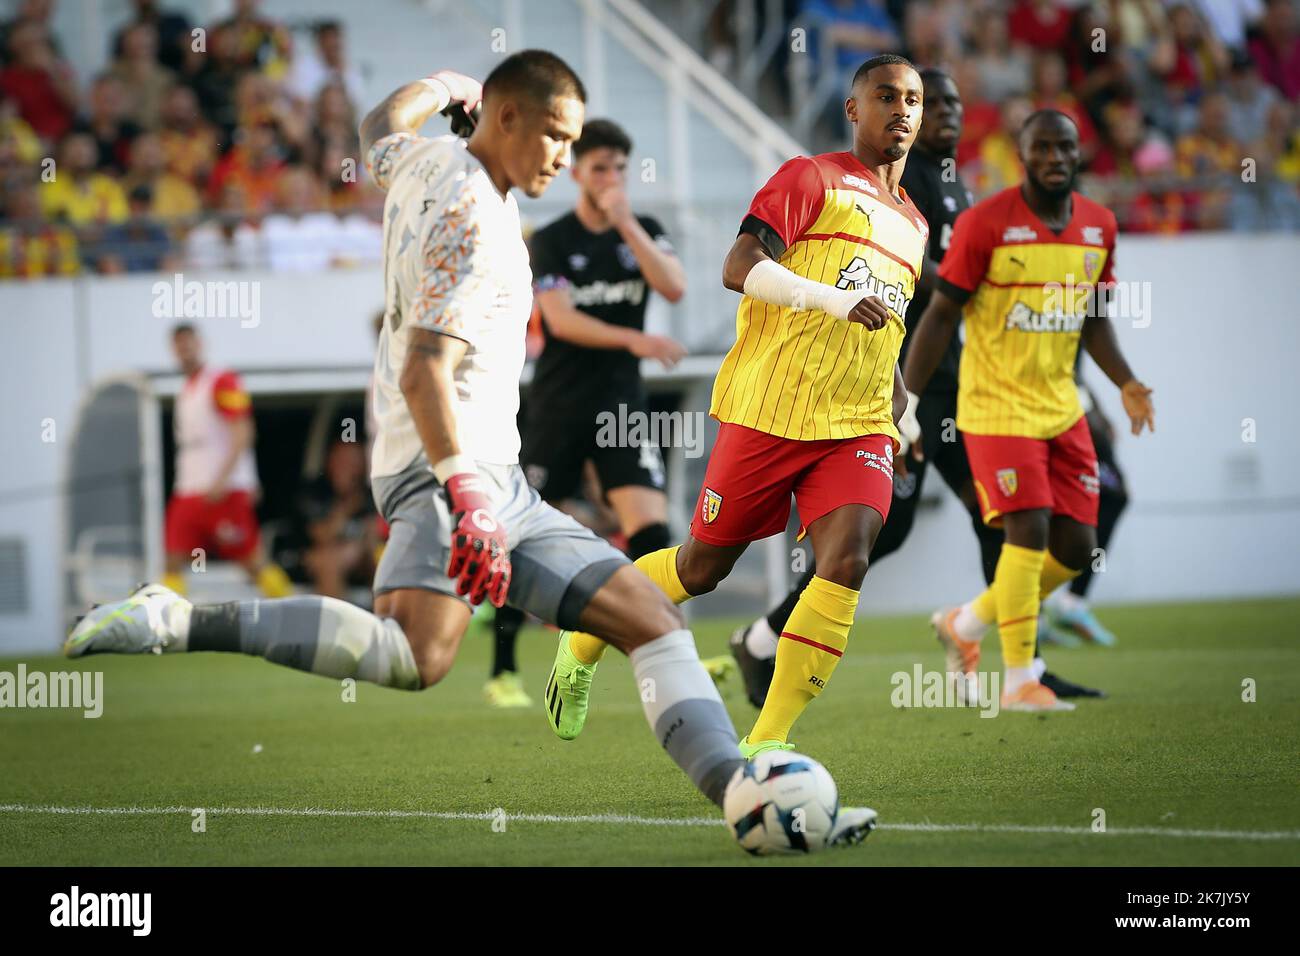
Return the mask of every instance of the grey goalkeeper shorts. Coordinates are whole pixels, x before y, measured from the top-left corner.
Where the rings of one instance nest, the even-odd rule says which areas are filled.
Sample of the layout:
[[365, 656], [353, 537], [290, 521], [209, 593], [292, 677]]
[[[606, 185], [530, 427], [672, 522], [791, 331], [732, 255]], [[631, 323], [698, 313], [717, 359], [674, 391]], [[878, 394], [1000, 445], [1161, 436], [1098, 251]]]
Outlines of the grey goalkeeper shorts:
[[[627, 556], [568, 516], [545, 503], [528, 483], [519, 465], [477, 464], [494, 506], [496, 516], [506, 527], [512, 571], [506, 603], [565, 629], [577, 629], [579, 616], [599, 588], [628, 561]], [[446, 575], [453, 524], [446, 493], [422, 457], [399, 474], [375, 478], [371, 486], [377, 507], [391, 528], [389, 538], [375, 575], [375, 595], [398, 589], [418, 588], [457, 597], [456, 583]]]

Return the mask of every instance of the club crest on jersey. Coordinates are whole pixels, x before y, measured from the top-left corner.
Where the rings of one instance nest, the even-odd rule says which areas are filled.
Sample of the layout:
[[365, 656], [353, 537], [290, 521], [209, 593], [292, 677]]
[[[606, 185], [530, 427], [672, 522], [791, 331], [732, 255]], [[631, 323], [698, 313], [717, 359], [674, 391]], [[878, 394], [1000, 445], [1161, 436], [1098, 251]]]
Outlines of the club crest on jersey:
[[701, 509], [701, 517], [705, 524], [710, 524], [718, 517], [722, 503], [722, 496], [713, 490], [706, 487], [704, 493]]
[[862, 290], [881, 299], [887, 307], [901, 316], [905, 313], [910, 300], [903, 286], [898, 283], [887, 285], [872, 273], [864, 258], [856, 255], [845, 267], [841, 268], [836, 288], [844, 290]]
[[999, 488], [1005, 497], [1013, 497], [1018, 488], [1018, 477], [1015, 468], [998, 469], [995, 476]]
[[634, 253], [626, 243], [620, 243], [616, 248], [616, 253], [620, 263], [626, 270], [636, 271], [639, 267]]
[[1096, 252], [1088, 252], [1084, 254], [1084, 268], [1086, 276], [1089, 282], [1095, 281], [1100, 264], [1100, 254]]
[[575, 271], [581, 271], [586, 269], [589, 263], [589, 258], [585, 255], [581, 253], [574, 253], [569, 256], [569, 266]]

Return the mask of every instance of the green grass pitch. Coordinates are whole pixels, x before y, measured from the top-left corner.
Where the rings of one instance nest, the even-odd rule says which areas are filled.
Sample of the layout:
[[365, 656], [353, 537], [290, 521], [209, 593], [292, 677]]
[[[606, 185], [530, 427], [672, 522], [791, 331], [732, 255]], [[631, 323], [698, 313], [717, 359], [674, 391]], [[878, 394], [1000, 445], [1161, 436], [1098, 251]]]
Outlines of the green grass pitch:
[[[798, 748], [824, 762], [839, 782], [842, 800], [876, 807], [883, 825], [862, 847], [793, 860], [753, 860], [734, 847], [717, 814], [659, 749], [644, 724], [629, 667], [612, 653], [597, 675], [593, 710], [584, 736], [568, 744], [552, 737], [540, 711], [493, 711], [481, 699], [491, 640], [479, 625], [467, 637], [455, 670], [442, 685], [418, 695], [358, 684], [356, 703], [343, 702], [341, 684], [235, 655], [27, 660], [28, 668], [103, 670], [105, 705], [97, 721], [66, 710], [0, 709], [0, 865], [410, 864], [1067, 865], [1294, 865], [1300, 862], [1300, 791], [1297, 787], [1297, 743], [1300, 726], [1300, 599], [1112, 608], [1102, 616], [1122, 640], [1115, 649], [1048, 650], [1053, 670], [1111, 691], [1110, 700], [1081, 702], [1074, 714], [980, 716], [971, 709], [895, 709], [889, 675], [920, 662], [941, 670], [942, 657], [922, 616], [860, 620], [833, 681], [795, 728]], [[554, 634], [529, 627], [519, 647], [527, 687], [538, 699], [552, 656]], [[733, 621], [708, 621], [695, 626], [702, 654], [722, 653]], [[734, 682], [723, 690], [739, 732], [747, 731], [754, 714]], [[206, 808], [206, 832], [193, 833], [191, 808]], [[1244, 679], [1255, 681], [1255, 703], [1242, 701]], [[1106, 833], [1092, 831], [1097, 808], [1105, 812]], [[607, 814], [632, 819], [596, 821], [571, 818]], [[350, 812], [344, 815], [283, 812], [304, 809]], [[482, 815], [502, 807], [506, 825]]]

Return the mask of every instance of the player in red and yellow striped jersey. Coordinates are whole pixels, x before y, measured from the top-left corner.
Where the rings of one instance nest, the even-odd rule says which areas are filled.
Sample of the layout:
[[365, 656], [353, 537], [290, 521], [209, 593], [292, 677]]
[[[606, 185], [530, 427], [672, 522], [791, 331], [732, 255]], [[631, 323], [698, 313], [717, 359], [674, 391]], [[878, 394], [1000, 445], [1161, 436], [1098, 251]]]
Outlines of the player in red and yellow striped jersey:
[[1114, 279], [1115, 218], [1110, 211], [1072, 190], [1079, 166], [1078, 131], [1070, 117], [1050, 109], [1032, 114], [1021, 132], [1019, 145], [1026, 180], [981, 202], [958, 217], [934, 294], [917, 327], [903, 375], [909, 392], [923, 390], [961, 319], [967, 333], [960, 366], [957, 425], [962, 431], [985, 522], [1004, 526], [1006, 537], [992, 586], [963, 607], [938, 612], [933, 619], [952, 674], [974, 675], [986, 626], [997, 621], [1006, 669], [1002, 706], [1016, 711], [1074, 709], [1040, 682], [1032, 664], [1040, 599], [1079, 573], [1095, 549], [1099, 485], [1098, 463], [1073, 376], [1079, 342], [1120, 390], [1135, 435], [1155, 424], [1150, 390], [1135, 378], [1121, 352], [1103, 302]]
[[[746, 756], [789, 745], [786, 739], [793, 721], [824, 687], [845, 648], [871, 548], [888, 514], [898, 430], [906, 401], [898, 361], [906, 311], [925, 255], [928, 225], [898, 184], [921, 121], [923, 94], [920, 76], [904, 58], [885, 54], [867, 61], [857, 72], [844, 109], [855, 130], [852, 151], [797, 158], [785, 163], [756, 195], [723, 268], [726, 288], [745, 293], [737, 312], [737, 337], [716, 378], [710, 413], [722, 423], [686, 544], [647, 555], [635, 562], [677, 602], [714, 590], [751, 542], [785, 530], [792, 494], [816, 558], [817, 574], [800, 597], [780, 642], [771, 689], [754, 728], [740, 747]], [[586, 686], [603, 647], [585, 634], [563, 637], [546, 699], [552, 728], [565, 739], [576, 736], [586, 715]]]

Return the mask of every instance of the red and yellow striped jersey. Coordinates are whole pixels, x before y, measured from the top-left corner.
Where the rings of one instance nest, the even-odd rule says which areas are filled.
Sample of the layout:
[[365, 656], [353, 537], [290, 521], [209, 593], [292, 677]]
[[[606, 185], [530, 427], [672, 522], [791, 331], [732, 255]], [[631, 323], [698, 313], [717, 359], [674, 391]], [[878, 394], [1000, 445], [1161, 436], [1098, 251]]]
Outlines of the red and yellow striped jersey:
[[1114, 215], [1101, 205], [1074, 192], [1072, 218], [1060, 233], [1053, 232], [1029, 209], [1018, 186], [998, 192], [962, 213], [955, 222], [952, 238], [939, 271], [939, 288], [964, 306], [965, 342], [960, 363], [957, 427], [973, 434], [1052, 438], [1070, 428], [1083, 414], [1074, 380], [1075, 359], [1090, 297], [1099, 285], [1114, 282], [1114, 249], [1117, 227]]
[[879, 433], [898, 438], [892, 415], [894, 371], [905, 330], [902, 318], [912, 297], [925, 253], [928, 230], [925, 220], [900, 187], [901, 202], [850, 152], [793, 158], [782, 166], [753, 199], [746, 222], [764, 225], [765, 244], [784, 247], [778, 263], [801, 276], [843, 289], [858, 289], [879, 296], [896, 315], [886, 327], [874, 332], [857, 323], [840, 320], [823, 311], [778, 306], [744, 296], [737, 310], [737, 337], [715, 379], [710, 413], [717, 419], [793, 440], [847, 438]]

